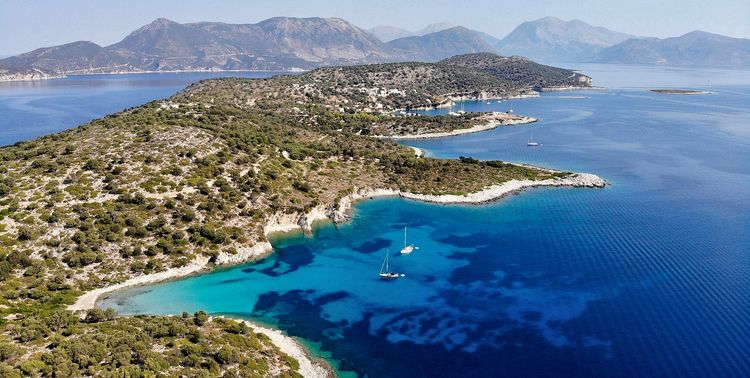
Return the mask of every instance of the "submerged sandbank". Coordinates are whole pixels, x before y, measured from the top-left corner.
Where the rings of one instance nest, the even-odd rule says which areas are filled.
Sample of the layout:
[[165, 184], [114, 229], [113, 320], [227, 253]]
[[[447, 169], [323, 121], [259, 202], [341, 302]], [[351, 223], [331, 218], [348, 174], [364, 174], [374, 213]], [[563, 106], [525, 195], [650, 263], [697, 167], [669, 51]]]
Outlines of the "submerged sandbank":
[[[369, 198], [389, 196], [442, 204], [481, 204], [499, 199], [509, 194], [529, 188], [545, 186], [592, 187], [603, 187], [608, 184], [605, 180], [593, 174], [573, 173], [565, 177], [542, 180], [511, 180], [501, 184], [490, 186], [480, 191], [463, 195], [425, 195], [384, 188], [360, 188], [336, 202], [327, 206], [319, 205], [306, 214], [294, 213], [290, 214], [276, 213], [269, 217], [264, 227], [266, 238], [270, 233], [287, 232], [300, 229], [306, 232], [311, 232], [313, 222], [327, 220], [336, 223], [349, 221], [349, 211], [355, 202]], [[190, 263], [182, 267], [169, 269], [161, 272], [133, 277], [121, 283], [89, 291], [80, 296], [73, 305], [68, 306], [68, 310], [81, 313], [94, 307], [99, 299], [104, 295], [121, 289], [175, 279], [208, 270], [210, 266], [208, 256], [199, 256]], [[257, 332], [266, 334], [280, 350], [296, 359], [300, 365], [299, 373], [306, 377], [316, 377], [331, 376], [333, 369], [322, 362], [311, 359], [308, 351], [293, 339], [277, 330], [273, 330], [245, 321], [250, 326]], [[233, 265], [259, 259], [270, 253], [273, 249], [269, 241], [261, 241], [248, 248], [243, 248], [235, 254], [221, 253], [215, 260], [216, 265]]]

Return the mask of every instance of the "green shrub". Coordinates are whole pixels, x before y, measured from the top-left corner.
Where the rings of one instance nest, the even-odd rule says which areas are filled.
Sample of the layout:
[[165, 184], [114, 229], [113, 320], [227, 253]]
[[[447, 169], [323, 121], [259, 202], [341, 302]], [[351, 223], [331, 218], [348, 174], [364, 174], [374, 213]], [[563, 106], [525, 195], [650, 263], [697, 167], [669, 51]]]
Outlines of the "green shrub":
[[202, 326], [208, 321], [208, 317], [206, 313], [202, 310], [195, 313], [193, 319], [194, 324], [198, 326]]

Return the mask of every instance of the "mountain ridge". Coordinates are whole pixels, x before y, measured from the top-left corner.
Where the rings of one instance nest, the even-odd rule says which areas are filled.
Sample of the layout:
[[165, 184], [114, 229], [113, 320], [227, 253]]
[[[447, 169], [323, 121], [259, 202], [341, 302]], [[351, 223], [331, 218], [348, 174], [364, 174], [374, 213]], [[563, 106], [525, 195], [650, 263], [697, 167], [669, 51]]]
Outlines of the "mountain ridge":
[[704, 66], [737, 68], [750, 67], [750, 39], [735, 38], [697, 30], [675, 37], [661, 39], [655, 38], [631, 39], [605, 49], [599, 52], [592, 60], [601, 63], [646, 64], [653, 64], [687, 66]]
[[498, 52], [504, 55], [521, 55], [536, 60], [549, 62], [554, 61], [588, 61], [602, 49], [635, 37], [630, 35], [613, 31], [603, 27], [590, 25], [580, 20], [565, 21], [555, 17], [545, 17], [537, 20], [522, 23], [509, 34], [494, 45]]
[[394, 61], [404, 53], [395, 50], [363, 30], [343, 19], [314, 17], [308, 18], [276, 17], [253, 24], [230, 24], [214, 22], [202, 22], [181, 24], [162, 17], [133, 31], [119, 42], [103, 47], [90, 42], [82, 53], [80, 42], [37, 49], [31, 52], [0, 60], [0, 76], [31, 74], [37, 72], [52, 76], [71, 74], [113, 72], [236, 70], [277, 70], [282, 71], [308, 69], [323, 65], [356, 64], [389, 61]]
[[426, 61], [437, 61], [449, 57], [466, 53], [495, 52], [495, 49], [490, 45], [477, 33], [467, 28], [460, 26], [456, 26], [451, 28], [420, 36], [404, 37], [389, 42], [386, 44], [396, 49], [409, 52], [408, 58]]
[[749, 40], [696, 31], [677, 37], [663, 39], [638, 37], [591, 25], [579, 20], [564, 21], [553, 16], [522, 23], [503, 39], [461, 26], [451, 26], [447, 23], [432, 24], [416, 32], [382, 26], [394, 36], [407, 33], [411, 35], [384, 42], [371, 30], [366, 31], [340, 18], [319, 18], [273, 17], [254, 24], [231, 24], [219, 22], [198, 22], [181, 24], [162, 17], [131, 32], [120, 41], [104, 47], [89, 41], [78, 41], [39, 49], [0, 60], [0, 81], [40, 79], [82, 74], [205, 71], [303, 71], [322, 66], [379, 63], [403, 61], [423, 61], [434, 62], [451, 56], [469, 53], [487, 52], [523, 56], [539, 62], [586, 62], [687, 65], [729, 67], [748, 67], [750, 60]]

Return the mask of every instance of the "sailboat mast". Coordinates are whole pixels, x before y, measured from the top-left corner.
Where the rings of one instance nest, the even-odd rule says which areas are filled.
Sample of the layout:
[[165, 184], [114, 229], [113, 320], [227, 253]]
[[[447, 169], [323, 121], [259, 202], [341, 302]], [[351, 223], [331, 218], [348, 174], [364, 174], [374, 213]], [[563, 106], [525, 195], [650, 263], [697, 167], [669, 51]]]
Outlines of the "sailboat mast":
[[407, 245], [406, 234], [406, 225], [404, 228], [404, 244], [403, 242], [404, 247], [405, 249]]

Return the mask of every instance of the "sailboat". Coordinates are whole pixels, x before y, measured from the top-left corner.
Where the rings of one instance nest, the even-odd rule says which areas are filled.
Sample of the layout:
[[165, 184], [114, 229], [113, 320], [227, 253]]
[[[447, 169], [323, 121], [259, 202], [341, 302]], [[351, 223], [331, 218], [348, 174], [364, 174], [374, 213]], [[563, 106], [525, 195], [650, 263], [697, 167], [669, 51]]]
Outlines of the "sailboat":
[[387, 250], [384, 260], [379, 273], [379, 277], [386, 280], [399, 278], [405, 276], [404, 274], [395, 273], [390, 271], [389, 264], [389, 260], [390, 250]]
[[527, 143], [527, 146], [531, 146], [533, 147], [541, 145], [537, 142], [534, 142], [533, 139], [533, 133]]
[[447, 115], [456, 116], [460, 114], [454, 111], [456, 103], [454, 102], [456, 101], [451, 100], [450, 107], [450, 111]]
[[408, 244], [407, 246], [406, 231], [406, 227], [404, 227], [404, 245], [400, 252], [402, 254], [408, 254], [412, 253], [415, 249], [419, 249], [412, 244]]

